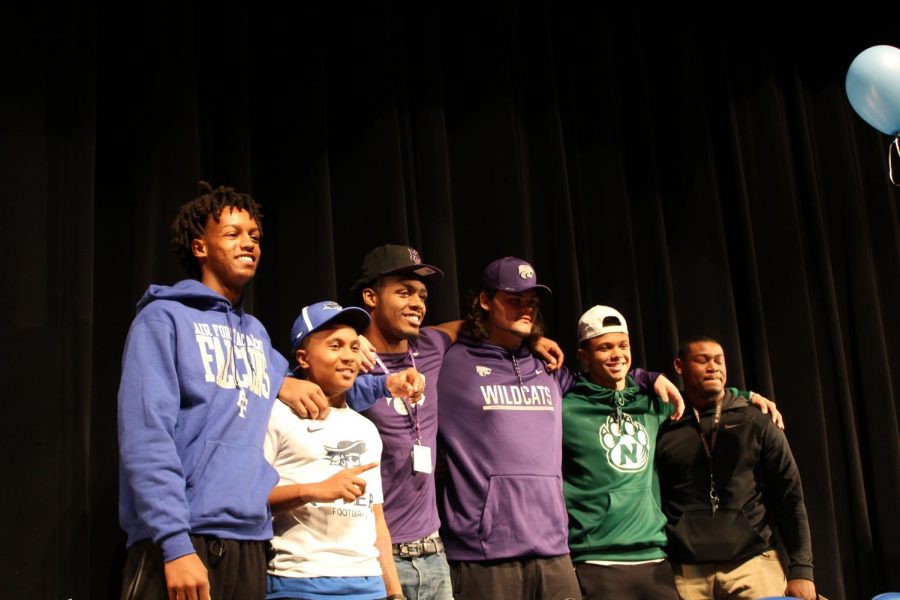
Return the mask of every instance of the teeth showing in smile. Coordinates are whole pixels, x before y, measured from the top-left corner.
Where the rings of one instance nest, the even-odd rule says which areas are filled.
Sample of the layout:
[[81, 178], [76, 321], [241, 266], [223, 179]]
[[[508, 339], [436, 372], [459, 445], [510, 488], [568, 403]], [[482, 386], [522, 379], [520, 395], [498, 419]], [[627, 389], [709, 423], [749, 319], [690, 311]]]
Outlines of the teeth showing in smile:
[[246, 256], [240, 256], [238, 257], [238, 261], [244, 262], [251, 263], [255, 262], [254, 258], [251, 256], [244, 255]]
[[405, 315], [405, 319], [406, 318], [416, 324], [420, 324], [421, 317], [418, 315]]

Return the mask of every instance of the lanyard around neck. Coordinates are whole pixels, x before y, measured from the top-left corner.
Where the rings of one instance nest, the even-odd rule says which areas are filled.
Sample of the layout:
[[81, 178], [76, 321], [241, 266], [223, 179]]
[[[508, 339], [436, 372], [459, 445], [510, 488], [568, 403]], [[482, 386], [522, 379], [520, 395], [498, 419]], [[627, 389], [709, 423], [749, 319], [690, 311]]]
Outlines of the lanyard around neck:
[[708, 461], [710, 485], [709, 492], [710, 504], [712, 515], [715, 515], [719, 507], [720, 501], [716, 487], [714, 471], [714, 453], [718, 436], [723, 402], [723, 398], [719, 398], [716, 403], [713, 419], [711, 439], [707, 441], [706, 437], [702, 430], [700, 419], [700, 414], [696, 407], [692, 407], [696, 421], [698, 433]]
[[[416, 443], [421, 444], [421, 440], [420, 425], [418, 415], [418, 404], [410, 404], [406, 398], [400, 398], [406, 408], [408, 418], [415, 435]], [[384, 372], [387, 377], [392, 374], [383, 361], [376, 355], [375, 360]], [[407, 353], [413, 369], [417, 368], [413, 352], [408, 348]]]

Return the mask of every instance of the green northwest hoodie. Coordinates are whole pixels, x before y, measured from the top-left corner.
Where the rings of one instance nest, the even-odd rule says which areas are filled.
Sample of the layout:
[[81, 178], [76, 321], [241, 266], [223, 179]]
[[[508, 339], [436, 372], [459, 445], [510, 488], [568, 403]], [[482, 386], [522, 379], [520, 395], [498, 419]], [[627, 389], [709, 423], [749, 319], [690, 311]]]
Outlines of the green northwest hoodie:
[[654, 465], [657, 432], [660, 426], [673, 412], [672, 406], [641, 393], [629, 375], [623, 392], [595, 385], [581, 375], [563, 401], [563, 468], [564, 492], [569, 518], [569, 546], [573, 561], [639, 561], [665, 558], [663, 548], [667, 542], [665, 530], [666, 519], [660, 508], [659, 485]]

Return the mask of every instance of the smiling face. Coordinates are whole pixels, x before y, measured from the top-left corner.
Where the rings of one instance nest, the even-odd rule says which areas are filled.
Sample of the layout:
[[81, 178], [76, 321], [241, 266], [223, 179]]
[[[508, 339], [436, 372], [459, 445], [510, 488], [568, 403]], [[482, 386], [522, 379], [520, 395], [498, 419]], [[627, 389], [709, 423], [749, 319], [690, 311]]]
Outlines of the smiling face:
[[339, 324], [325, 327], [310, 334], [304, 341], [303, 347], [297, 350], [295, 355], [298, 363], [306, 374], [306, 379], [318, 385], [329, 398], [337, 396], [348, 390], [353, 384], [360, 368], [360, 347], [358, 333], [350, 326]]
[[[418, 336], [426, 313], [427, 289], [423, 282], [407, 275], [385, 276], [381, 278], [378, 285], [363, 290], [363, 299], [370, 312], [371, 324], [366, 336], [373, 340], [383, 340], [389, 348], [378, 349], [382, 351], [391, 351], [390, 347]], [[373, 341], [378, 348], [379, 343]], [[369, 336], [371, 330], [374, 334]]]
[[488, 314], [486, 325], [489, 340], [493, 343], [509, 349], [516, 348], [521, 345], [524, 339], [532, 333], [539, 307], [539, 299], [536, 290], [514, 293], [497, 290], [492, 297], [483, 291], [479, 299], [480, 305]]
[[683, 357], [675, 359], [675, 371], [682, 376], [687, 398], [697, 408], [708, 406], [724, 396], [724, 390], [727, 379], [727, 371], [723, 349], [719, 343], [712, 341], [697, 341], [689, 344]]
[[612, 389], [623, 390], [626, 384], [626, 377], [631, 365], [631, 356], [629, 335], [625, 333], [608, 333], [603, 335], [585, 340], [578, 352], [578, 358], [587, 368], [589, 379], [597, 385]]
[[206, 226], [202, 236], [191, 241], [191, 248], [201, 268], [201, 281], [208, 287], [235, 303], [240, 299], [243, 288], [254, 277], [261, 254], [260, 243], [261, 232], [259, 226], [246, 210], [240, 210], [225, 207], [220, 214], [218, 223], [212, 216], [208, 217]]

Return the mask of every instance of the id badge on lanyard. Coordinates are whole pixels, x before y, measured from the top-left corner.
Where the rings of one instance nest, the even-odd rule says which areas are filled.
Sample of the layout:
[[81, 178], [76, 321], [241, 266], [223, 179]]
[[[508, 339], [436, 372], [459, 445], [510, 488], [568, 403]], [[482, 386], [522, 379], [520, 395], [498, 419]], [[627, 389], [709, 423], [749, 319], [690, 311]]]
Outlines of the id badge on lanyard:
[[417, 472], [426, 473], [432, 473], [432, 455], [431, 448], [422, 444], [418, 441], [414, 444], [412, 453], [413, 459], [413, 470]]

